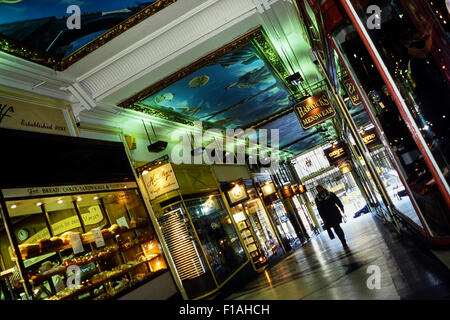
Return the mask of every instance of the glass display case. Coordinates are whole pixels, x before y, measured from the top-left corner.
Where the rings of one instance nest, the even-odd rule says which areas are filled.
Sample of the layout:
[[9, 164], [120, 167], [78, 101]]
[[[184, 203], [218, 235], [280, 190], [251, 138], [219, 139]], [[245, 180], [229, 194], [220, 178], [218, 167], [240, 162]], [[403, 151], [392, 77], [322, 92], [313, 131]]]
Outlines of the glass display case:
[[[54, 187], [27, 189], [29, 196], [24, 196], [12, 189], [2, 190], [5, 200], [3, 204], [3, 219], [7, 228], [0, 231], [0, 247], [2, 259], [2, 270], [10, 270], [9, 283], [2, 281], [3, 298], [8, 298], [8, 292], [19, 299], [73, 300], [118, 298], [159, 275], [167, 270], [167, 265], [135, 183], [123, 183], [120, 188], [110, 185]], [[24, 270], [19, 270], [17, 261], [20, 256]], [[17, 244], [18, 252], [14, 249], [15, 245], [9, 241], [8, 236]], [[90, 189], [96, 192], [75, 192]], [[22, 271], [23, 277], [18, 276], [18, 271]]]
[[223, 201], [211, 166], [164, 163], [153, 165], [151, 163], [138, 168], [157, 222], [161, 230], [164, 240], [180, 281], [180, 289], [184, 291], [188, 299], [198, 299], [206, 297], [216, 292], [231, 279], [238, 277], [244, 277], [252, 271], [249, 261], [229, 212]]
[[249, 196], [247, 200], [231, 207], [231, 212], [234, 219], [240, 232], [241, 237], [254, 264], [256, 269], [260, 269], [266, 266], [272, 256], [277, 254], [278, 250], [282, 250], [274, 230], [261, 200], [258, 195], [256, 190], [252, 185], [251, 181], [246, 181], [247, 192]]
[[273, 220], [280, 234], [284, 235], [290, 246], [292, 248], [300, 244], [300, 240], [297, 235], [293, 226], [288, 216], [283, 204], [280, 200], [275, 200], [268, 205], [269, 210]]

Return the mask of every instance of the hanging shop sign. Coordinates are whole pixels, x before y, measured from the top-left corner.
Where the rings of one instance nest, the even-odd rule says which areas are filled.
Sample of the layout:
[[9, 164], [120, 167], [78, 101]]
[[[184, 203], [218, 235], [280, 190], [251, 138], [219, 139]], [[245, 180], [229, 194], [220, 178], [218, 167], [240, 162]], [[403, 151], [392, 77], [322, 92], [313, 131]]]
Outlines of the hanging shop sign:
[[339, 169], [342, 174], [345, 174], [350, 172], [351, 170], [351, 164], [348, 162], [345, 163], [339, 166]]
[[373, 129], [366, 130], [361, 133], [361, 136], [365, 144], [369, 149], [377, 145], [381, 144], [381, 142], [376, 133], [376, 132], [375, 128], [371, 128]]
[[308, 129], [333, 117], [337, 114], [336, 113], [327, 95], [326, 91], [323, 91], [295, 105], [295, 110], [300, 122], [303, 129]]
[[302, 185], [298, 185], [298, 194], [302, 194], [306, 193], [307, 190], [305, 186], [301, 184]]
[[264, 196], [265, 197], [271, 195], [276, 192], [276, 189], [273, 182], [269, 182], [271, 183], [267, 183], [262, 186], [261, 189]]
[[326, 157], [331, 165], [339, 164], [341, 162], [347, 159], [347, 153], [343, 144], [338, 143], [329, 148], [323, 150]]
[[249, 199], [249, 197], [246, 188], [244, 184], [235, 184], [233, 187], [226, 192], [227, 197], [231, 206], [235, 205], [248, 199]]
[[281, 190], [281, 192], [284, 198], [288, 198], [300, 193], [297, 185], [292, 185], [288, 186], [284, 186]]
[[134, 182], [126, 182], [124, 183], [100, 184], [78, 185], [60, 186], [40, 187], [20, 188], [2, 189], [3, 196], [7, 199], [10, 198], [44, 196], [60, 194], [74, 194], [90, 192], [101, 192], [108, 191], [121, 190], [129, 188], [137, 188], [137, 184]]
[[159, 196], [169, 192], [175, 190], [179, 189], [179, 185], [172, 167], [170, 163], [168, 163], [146, 173], [142, 175], [144, 183], [149, 194], [150, 200], [153, 200]]
[[360, 98], [352, 81], [348, 78], [343, 81], [343, 83], [344, 87], [353, 105], [356, 106], [360, 105], [362, 102]]
[[15, 129], [65, 135], [70, 135], [70, 134], [63, 110], [55, 108], [47, 107], [36, 104], [16, 100], [0, 96], [0, 127], [11, 129]]

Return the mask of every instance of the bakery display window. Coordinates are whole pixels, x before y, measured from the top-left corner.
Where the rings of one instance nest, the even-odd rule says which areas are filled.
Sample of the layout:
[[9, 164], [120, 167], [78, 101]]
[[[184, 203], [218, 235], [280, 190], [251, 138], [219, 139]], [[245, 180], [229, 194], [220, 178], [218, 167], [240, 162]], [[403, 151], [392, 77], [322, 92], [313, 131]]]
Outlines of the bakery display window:
[[[146, 210], [135, 183], [125, 183], [122, 190], [108, 191], [109, 187], [92, 193], [64, 194], [52, 194], [48, 196], [20, 197], [8, 197], [2, 207], [7, 209], [3, 213], [10, 223], [9, 232], [17, 243], [18, 253], [14, 248], [14, 244], [9, 241], [6, 228], [2, 228], [0, 234], [0, 246], [2, 261], [2, 274], [9, 270], [11, 274], [8, 283], [2, 280], [2, 298], [8, 299], [8, 293], [20, 299], [73, 300], [117, 298], [156, 277], [167, 270], [167, 266]], [[47, 193], [51, 188], [38, 188]], [[57, 191], [69, 188], [57, 187]], [[19, 269], [23, 275], [17, 277]]]

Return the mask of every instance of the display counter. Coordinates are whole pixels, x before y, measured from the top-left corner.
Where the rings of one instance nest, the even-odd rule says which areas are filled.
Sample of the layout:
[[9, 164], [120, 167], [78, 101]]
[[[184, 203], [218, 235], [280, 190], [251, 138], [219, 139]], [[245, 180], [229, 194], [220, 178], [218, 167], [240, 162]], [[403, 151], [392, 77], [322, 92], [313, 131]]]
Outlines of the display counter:
[[[241, 235], [242, 240], [251, 258], [256, 270], [261, 270], [265, 268], [272, 257], [284, 253], [281, 247], [272, 223], [269, 218], [267, 213], [252, 180], [239, 180], [232, 182], [222, 183], [221, 188], [226, 196], [234, 220]], [[237, 201], [233, 194], [240, 193], [242, 189], [246, 196], [241, 201]]]
[[239, 273], [250, 262], [240, 240], [234, 224], [220, 194], [219, 187], [210, 166], [204, 165], [176, 165], [168, 163], [163, 163], [152, 167], [144, 166], [138, 169], [148, 193], [148, 197], [158, 224], [184, 290], [189, 299], [199, 299], [213, 294]]
[[[170, 275], [164, 256], [125, 153], [121, 143], [107, 143], [86, 139], [19, 132], [1, 129], [0, 134], [3, 143], [13, 152], [0, 160], [3, 168], [9, 168], [8, 179], [2, 179], [0, 186], [1, 217], [0, 224], [1, 284], [1, 299], [58, 300], [115, 299], [127, 295], [146, 284], [147, 296], [158, 296], [155, 284], [162, 277]], [[42, 151], [29, 168], [17, 167], [21, 162], [19, 148], [24, 153], [28, 144], [29, 149], [38, 148]], [[165, 283], [172, 296], [177, 293], [171, 276]], [[94, 183], [85, 184], [62, 184], [67, 181], [79, 181], [92, 178]], [[59, 153], [57, 147], [72, 147], [68, 153]], [[82, 174], [84, 170], [96, 170], [92, 176]], [[113, 156], [102, 164], [102, 156]], [[75, 152], [79, 157], [74, 157]]]

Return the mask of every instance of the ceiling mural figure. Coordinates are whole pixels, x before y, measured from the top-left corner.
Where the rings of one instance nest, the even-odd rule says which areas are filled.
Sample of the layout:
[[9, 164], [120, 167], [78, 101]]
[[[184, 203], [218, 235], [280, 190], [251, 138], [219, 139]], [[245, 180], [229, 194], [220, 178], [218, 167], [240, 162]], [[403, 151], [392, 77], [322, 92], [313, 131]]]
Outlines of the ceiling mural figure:
[[[44, 0], [40, 1], [28, 0], [0, 0], [0, 50], [13, 55], [62, 71], [88, 54], [142, 21], [178, 0]], [[69, 27], [75, 16], [79, 17], [79, 24], [74, 28]], [[74, 5], [80, 9], [74, 11]]]
[[225, 128], [246, 128], [252, 123], [263, 119], [290, 106], [289, 93], [283, 84], [275, 75], [266, 61], [252, 44], [247, 44], [241, 48], [226, 55], [180, 80], [170, 85], [164, 89], [140, 101], [141, 104], [164, 111], [176, 112], [197, 120], [208, 121]]

